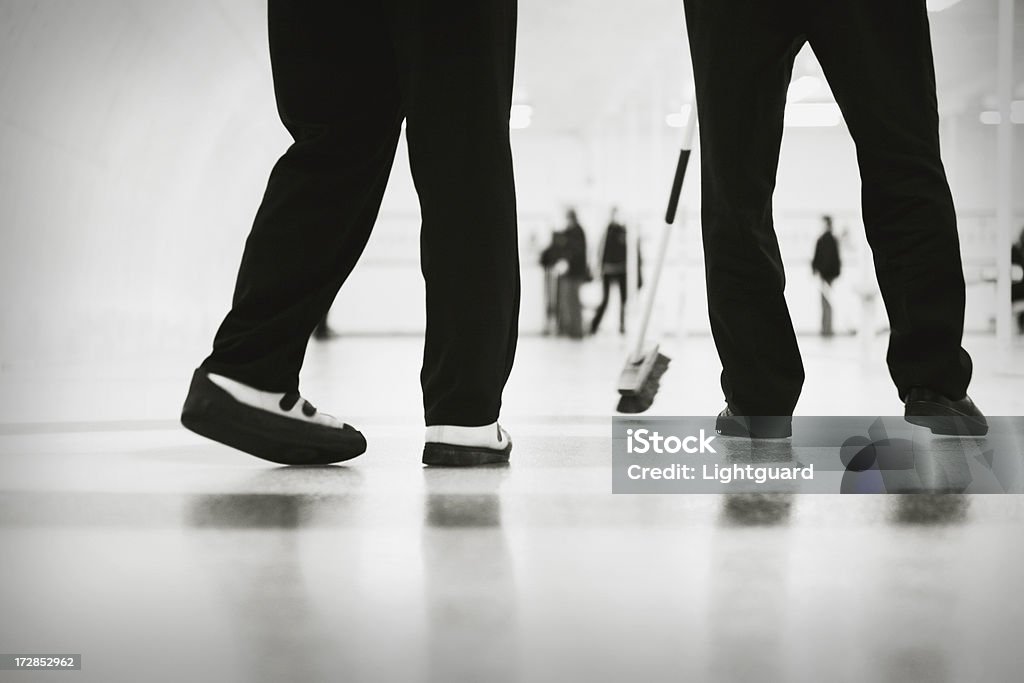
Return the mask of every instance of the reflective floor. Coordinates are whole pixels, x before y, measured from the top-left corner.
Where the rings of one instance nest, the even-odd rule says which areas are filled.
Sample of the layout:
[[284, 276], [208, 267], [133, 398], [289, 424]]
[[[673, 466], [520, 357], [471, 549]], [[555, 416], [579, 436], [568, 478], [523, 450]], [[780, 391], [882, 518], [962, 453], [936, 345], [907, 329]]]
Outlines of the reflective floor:
[[[604, 336], [581, 347], [543, 339], [525, 340], [503, 418], [516, 440], [511, 466], [467, 471], [422, 469], [416, 374], [419, 340], [368, 340], [345, 340], [311, 350], [303, 389], [322, 409], [338, 412], [365, 428], [371, 451], [345, 466], [303, 469], [275, 468], [178, 429], [173, 418], [189, 376], [188, 365], [98, 364], [60, 368], [7, 368], [0, 374], [4, 415], [0, 444], [0, 652], [82, 653], [83, 671], [54, 673], [0, 672], [0, 680], [171, 681], [682, 681], [1016, 681], [1023, 666], [1024, 602], [1020, 597], [1024, 566], [1024, 497], [1011, 495], [611, 495], [609, 417], [621, 351], [618, 339]], [[895, 400], [874, 347], [866, 357], [855, 340], [803, 341], [809, 377], [801, 412], [893, 413]], [[719, 409], [707, 339], [672, 344], [673, 364], [655, 413], [709, 414]], [[980, 353], [973, 395], [992, 414], [1024, 413], [1024, 349]], [[835, 395], [836, 378], [844, 378], [843, 398]]]

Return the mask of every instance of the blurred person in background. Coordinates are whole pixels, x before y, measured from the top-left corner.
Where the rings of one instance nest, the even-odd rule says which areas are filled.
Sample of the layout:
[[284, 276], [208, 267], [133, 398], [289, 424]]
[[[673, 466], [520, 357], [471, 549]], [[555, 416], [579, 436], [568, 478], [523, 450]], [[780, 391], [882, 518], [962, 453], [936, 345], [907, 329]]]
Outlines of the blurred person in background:
[[1012, 304], [1016, 317], [1019, 334], [1024, 334], [1024, 228], [1022, 228], [1017, 241], [1011, 246], [1011, 267], [1012, 271], [1011, 298]]
[[[789, 86], [795, 58], [805, 43], [811, 44], [856, 145], [862, 183], [862, 215], [891, 329], [886, 363], [908, 420], [944, 434], [986, 434], [988, 422], [967, 395], [973, 361], [963, 347], [965, 288], [954, 206], [939, 150], [936, 86], [926, 3], [922, 1], [858, 0], [751, 2], [747, 0], [683, 0], [696, 88], [702, 163], [702, 226], [711, 328], [723, 368], [721, 382], [727, 405], [718, 422], [723, 434], [751, 435], [736, 416], [791, 416], [802, 390], [804, 369], [784, 294], [785, 274], [771, 211]], [[788, 436], [791, 421], [777, 420], [779, 431], [762, 436]]]
[[610, 289], [613, 284], [617, 287], [619, 295], [619, 334], [625, 334], [625, 314], [627, 298], [626, 276], [627, 256], [627, 229], [618, 219], [618, 208], [613, 206], [607, 226], [597, 251], [602, 284], [602, 299], [595, 312], [590, 328], [590, 333], [595, 335], [599, 328], [610, 299]]
[[841, 269], [841, 262], [838, 241], [833, 233], [833, 224], [831, 215], [822, 216], [824, 223], [824, 231], [817, 240], [812, 261], [812, 271], [820, 280], [821, 304], [822, 309], [821, 318], [821, 335], [830, 338], [833, 334], [832, 301], [832, 283], [839, 276]]
[[586, 235], [573, 208], [566, 212], [567, 228], [553, 233], [551, 242], [541, 255], [541, 263], [554, 280], [554, 312], [557, 334], [575, 339], [583, 338], [582, 307], [580, 296], [580, 286], [592, 279], [587, 261]]
[[[299, 394], [299, 375], [308, 341], [360, 257], [375, 222], [405, 120], [410, 163], [421, 207], [421, 264], [426, 286], [426, 330], [421, 377], [426, 429], [423, 459], [426, 464], [473, 465], [507, 461], [512, 441], [497, 424], [502, 395], [515, 355], [520, 291], [516, 207], [509, 133], [517, 14], [516, 0], [485, 0], [424, 6], [408, 0], [380, 3], [268, 1], [270, 54], [278, 111], [294, 142], [275, 165], [245, 246], [231, 308], [215, 336], [212, 351], [196, 371], [182, 413], [182, 424], [200, 434], [268, 460], [288, 464], [320, 464], [352, 458], [366, 450], [365, 438], [352, 426], [317, 410]], [[345, 387], [355, 395], [374, 387]]]
[[541, 251], [539, 261], [544, 270], [545, 316], [544, 335], [560, 335], [562, 327], [560, 320], [559, 293], [559, 280], [567, 269], [566, 250], [566, 236], [560, 231], [552, 230], [551, 237], [547, 247]]
[[574, 339], [581, 339], [583, 335], [582, 306], [580, 295], [580, 289], [583, 284], [593, 279], [589, 268], [586, 236], [574, 209], [569, 209], [566, 216], [567, 226], [562, 232], [564, 239], [564, 256], [566, 267], [559, 279], [559, 318], [562, 323], [562, 331], [564, 335]]

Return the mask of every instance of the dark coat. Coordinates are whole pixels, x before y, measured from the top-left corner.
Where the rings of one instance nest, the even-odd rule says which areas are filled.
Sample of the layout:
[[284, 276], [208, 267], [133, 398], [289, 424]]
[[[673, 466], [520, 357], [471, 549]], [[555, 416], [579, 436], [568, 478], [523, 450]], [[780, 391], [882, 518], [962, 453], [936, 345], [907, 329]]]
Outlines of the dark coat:
[[812, 262], [812, 271], [817, 274], [827, 283], [831, 284], [839, 275], [841, 271], [841, 263], [838, 246], [838, 242], [831, 232], [824, 232], [817, 241]]
[[568, 227], [564, 232], [566, 239], [566, 256], [569, 266], [566, 275], [571, 278], [583, 281], [589, 281], [592, 277], [587, 260], [586, 236], [581, 226], [575, 224]]
[[541, 254], [540, 263], [545, 267], [551, 267], [561, 260], [565, 260], [569, 266], [564, 276], [581, 281], [590, 281], [592, 277], [587, 260], [586, 236], [582, 228], [578, 225], [571, 225], [564, 230], [553, 234], [551, 243]]

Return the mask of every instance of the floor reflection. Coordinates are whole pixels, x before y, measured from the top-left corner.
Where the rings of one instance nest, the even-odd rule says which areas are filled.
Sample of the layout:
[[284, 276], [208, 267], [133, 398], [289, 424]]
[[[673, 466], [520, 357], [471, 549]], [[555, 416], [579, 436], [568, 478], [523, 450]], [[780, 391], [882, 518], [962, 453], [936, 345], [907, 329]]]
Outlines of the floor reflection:
[[[329, 466], [313, 468], [277, 468], [263, 471], [238, 485], [240, 491], [196, 496], [191, 498], [186, 508], [185, 525], [196, 528], [291, 529], [326, 523], [329, 518], [337, 519], [344, 511], [346, 500], [358, 486], [363, 476], [359, 471], [344, 467]], [[309, 481], [315, 481], [317, 490], [321, 490], [326, 486], [340, 489], [343, 493], [306, 493], [301, 490]], [[248, 493], [253, 490], [261, 490], [276, 489], [293, 492]]]
[[323, 504], [323, 499], [311, 496], [290, 494], [227, 494], [196, 497], [188, 508], [186, 524], [195, 528], [292, 529], [310, 524], [313, 509], [317, 503]]
[[728, 463], [764, 465], [778, 463], [789, 463], [794, 461], [794, 453], [793, 444], [790, 439], [751, 439], [739, 437], [723, 437], [715, 443]]
[[957, 583], [963, 580], [958, 565], [958, 553], [952, 547], [965, 531], [963, 525], [968, 519], [969, 497], [961, 495], [938, 493], [916, 493], [885, 497], [889, 508], [888, 520], [894, 528], [878, 540], [890, 562], [866, 566], [869, 571], [857, 584], [863, 589], [871, 585], [877, 629], [865, 628], [866, 647], [875, 653], [880, 676], [885, 680], [899, 681], [908, 680], [944, 683], [963, 679], [955, 670], [955, 662], [961, 655], [963, 638], [955, 615], [964, 607], [960, 602], [964, 590]]
[[730, 525], [743, 526], [769, 526], [785, 524], [789, 520], [793, 504], [793, 495], [781, 493], [741, 493], [723, 495], [723, 523]]
[[[0, 640], [20, 647], [51, 640], [75, 644], [88, 658], [82, 680], [125, 681], [170, 650], [190, 653], [163, 663], [166, 680], [282, 681], [297, 680], [505, 681], [828, 680], [975, 680], [981, 670], [992, 680], [1014, 680], [1023, 665], [1017, 641], [1024, 621], [1015, 596], [1024, 559], [1018, 539], [1024, 520], [1024, 496], [977, 496], [934, 492], [876, 496], [800, 495], [784, 492], [695, 495], [611, 495], [606, 441], [532, 436], [513, 466], [473, 470], [420, 469], [414, 458], [419, 433], [396, 439], [357, 466], [308, 469], [241, 467], [233, 454], [202, 446], [171, 463], [124, 454], [12, 454], [13, 471], [72, 472], [57, 485], [47, 478], [5, 479], [0, 491], [0, 547], [5, 549]], [[948, 487], [970, 475], [968, 490], [995, 488], [1000, 462], [975, 441], [926, 437], [923, 448], [894, 453], [905, 482]], [[723, 438], [729, 463], [769, 464], [805, 461], [814, 445]], [[875, 443], [871, 463], [843, 470], [832, 447], [833, 479], [870, 472], [887, 454]]]
[[[748, 526], [768, 526], [785, 524], [789, 518], [793, 502], [793, 494], [773, 492], [774, 493], [736, 493], [722, 495], [722, 522], [727, 525]], [[729, 464], [750, 464], [759, 465], [782, 464], [795, 462], [791, 439], [772, 440], [733, 438], [721, 440], [726, 447], [725, 456]], [[774, 482], [776, 487], [786, 486], [784, 482]], [[794, 487], [798, 484], [793, 482]]]
[[[793, 508], [793, 495], [783, 493], [738, 493], [723, 495], [720, 524], [710, 548], [710, 610], [706, 617], [709, 629], [710, 650], [708, 663], [709, 679], [730, 681], [753, 680], [783, 680], [787, 678], [785, 651], [787, 635], [786, 623], [790, 617], [790, 585], [785, 578], [790, 572], [790, 546], [786, 535]], [[765, 449], [753, 448], [747, 457], [738, 458], [738, 462], [776, 462], [786, 456], [786, 448], [774, 446]], [[737, 648], [742, 648], [742, 656], [737, 656]]]
[[518, 653], [517, 594], [513, 563], [503, 526], [500, 488], [508, 468], [480, 469], [468, 476], [473, 482], [473, 491], [451, 491], [452, 472], [436, 469], [424, 469], [425, 503], [422, 542], [426, 598], [429, 680], [444, 683], [455, 681], [518, 681]]
[[[188, 536], [202, 576], [209, 587], [209, 607], [218, 611], [226, 630], [220, 644], [230, 646], [220, 656], [235, 667], [234, 679], [273, 682], [288, 680], [328, 680], [337, 673], [338, 664], [346, 659], [359, 660], [348, 639], [354, 624], [338, 629], [325, 608], [323, 577], [326, 573], [339, 591], [351, 590], [353, 569], [360, 565], [359, 546], [332, 545], [325, 556], [322, 536], [304, 536], [303, 529], [321, 528], [344, 519], [349, 525], [358, 524], [360, 497], [350, 494], [363, 478], [357, 471], [342, 467], [278, 468], [263, 471], [239, 483], [237, 492], [190, 496], [185, 512], [185, 525], [196, 530]], [[313, 480], [318, 490], [325, 481], [348, 492], [336, 494], [306, 492]], [[249, 493], [268, 489], [294, 492]]]
[[970, 497], [954, 494], [906, 494], [892, 496], [890, 505], [892, 521], [898, 524], [917, 525], [937, 525], [960, 524], [967, 521], [970, 502]]

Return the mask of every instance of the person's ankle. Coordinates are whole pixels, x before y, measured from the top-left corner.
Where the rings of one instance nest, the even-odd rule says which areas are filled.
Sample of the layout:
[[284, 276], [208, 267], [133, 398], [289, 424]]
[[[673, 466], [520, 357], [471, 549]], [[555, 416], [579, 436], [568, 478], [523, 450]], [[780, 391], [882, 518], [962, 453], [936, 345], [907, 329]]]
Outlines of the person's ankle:
[[480, 426], [438, 425], [426, 426], [425, 443], [440, 443], [463, 446], [500, 449], [505, 447], [510, 439], [508, 433], [496, 422]]

